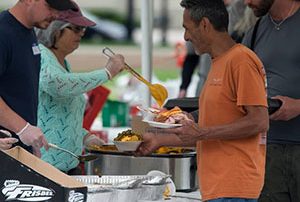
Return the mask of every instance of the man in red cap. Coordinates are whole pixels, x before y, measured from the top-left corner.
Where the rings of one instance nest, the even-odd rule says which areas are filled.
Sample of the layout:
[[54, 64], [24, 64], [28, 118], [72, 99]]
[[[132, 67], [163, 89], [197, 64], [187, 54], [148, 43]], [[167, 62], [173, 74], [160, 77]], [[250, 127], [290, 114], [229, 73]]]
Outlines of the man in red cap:
[[36, 27], [43, 29], [47, 28], [50, 23], [58, 17], [59, 11], [70, 10], [68, 9], [77, 10], [76, 6], [69, 0], [20, 0], [10, 9], [0, 13], [0, 129], [6, 129], [13, 133], [14, 136], [20, 139], [19, 144], [26, 149], [33, 152], [40, 157], [40, 148], [44, 147], [48, 148], [48, 144], [41, 130], [36, 127], [37, 121], [38, 91], [38, 85], [40, 69], [40, 51], [38, 47], [36, 36], [33, 28]]

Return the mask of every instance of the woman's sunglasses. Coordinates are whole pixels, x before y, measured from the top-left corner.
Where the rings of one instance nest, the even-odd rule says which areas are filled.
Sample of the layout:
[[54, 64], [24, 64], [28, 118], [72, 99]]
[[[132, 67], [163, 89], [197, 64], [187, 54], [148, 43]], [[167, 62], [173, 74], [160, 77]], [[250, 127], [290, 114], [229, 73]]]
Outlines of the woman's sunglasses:
[[65, 27], [73, 31], [74, 33], [79, 34], [81, 32], [85, 32], [86, 31], [86, 27], [82, 26], [69, 26]]

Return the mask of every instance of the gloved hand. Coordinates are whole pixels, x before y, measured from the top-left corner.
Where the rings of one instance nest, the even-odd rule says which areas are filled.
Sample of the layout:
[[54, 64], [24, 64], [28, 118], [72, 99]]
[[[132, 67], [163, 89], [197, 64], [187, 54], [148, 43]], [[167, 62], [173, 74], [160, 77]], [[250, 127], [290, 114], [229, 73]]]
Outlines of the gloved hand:
[[0, 150], [6, 150], [11, 148], [13, 144], [18, 142], [18, 139], [14, 138], [0, 138]]
[[33, 147], [33, 151], [36, 156], [41, 157], [40, 149], [41, 147], [45, 147], [46, 151], [49, 148], [47, 140], [45, 138], [43, 133], [40, 128], [33, 126], [28, 123], [27, 123], [25, 127], [20, 131], [17, 134], [22, 142], [27, 145]]
[[0, 130], [0, 131], [2, 134], [0, 140], [0, 150], [6, 150], [11, 148], [13, 144], [18, 142], [18, 139], [10, 137], [12, 136], [10, 132], [5, 130]]
[[111, 79], [120, 72], [124, 69], [125, 65], [124, 57], [121, 55], [117, 54], [112, 56], [111, 56], [107, 63], [105, 67], [105, 69], [109, 76], [109, 79]]
[[97, 136], [93, 134], [87, 134], [84, 138], [84, 143], [83, 141], [84, 147], [90, 147], [91, 145], [95, 145], [100, 146], [104, 144], [105, 143], [102, 139]]

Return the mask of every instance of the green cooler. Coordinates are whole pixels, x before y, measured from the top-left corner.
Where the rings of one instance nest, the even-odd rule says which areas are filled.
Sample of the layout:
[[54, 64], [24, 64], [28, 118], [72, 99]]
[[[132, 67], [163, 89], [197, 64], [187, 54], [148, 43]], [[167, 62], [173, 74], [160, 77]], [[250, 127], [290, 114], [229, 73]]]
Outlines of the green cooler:
[[128, 126], [129, 122], [129, 107], [127, 103], [125, 102], [115, 101], [111, 100], [107, 100], [102, 110], [102, 116], [103, 126], [106, 127], [117, 127]]

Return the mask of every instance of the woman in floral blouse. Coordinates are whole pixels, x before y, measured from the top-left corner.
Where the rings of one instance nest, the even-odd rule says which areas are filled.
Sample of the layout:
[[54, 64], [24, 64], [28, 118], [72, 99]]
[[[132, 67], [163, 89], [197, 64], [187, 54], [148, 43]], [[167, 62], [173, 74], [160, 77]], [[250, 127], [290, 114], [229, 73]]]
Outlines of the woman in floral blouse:
[[[124, 68], [124, 58], [120, 55], [116, 55], [110, 58], [105, 68], [85, 73], [73, 73], [70, 65], [65, 58], [76, 49], [78, 48], [81, 38], [84, 35], [86, 27], [95, 25], [95, 23], [83, 16], [80, 10], [76, 12], [71, 10], [62, 13], [59, 19], [51, 23], [47, 30], [37, 30], [37, 36], [40, 43], [39, 47], [41, 52], [41, 63], [39, 93], [38, 120], [38, 125], [44, 133], [48, 142], [73, 152], [79, 156], [82, 152], [83, 146], [88, 146], [92, 144], [102, 145], [102, 141], [97, 136], [90, 134], [82, 127], [85, 104], [84, 93], [91, 90], [112, 78]], [[47, 151], [42, 149], [42, 159], [59, 169], [69, 174], [80, 174], [78, 167], [79, 161], [68, 154], [51, 148]]]

